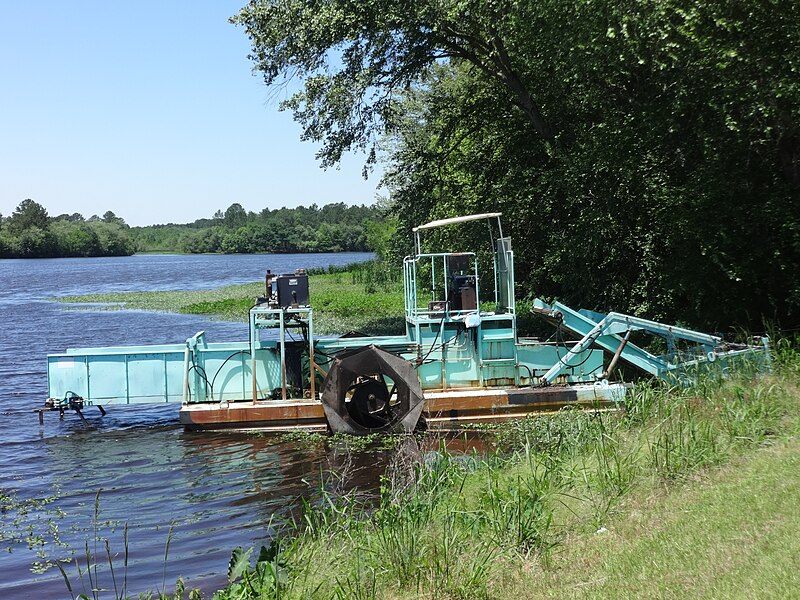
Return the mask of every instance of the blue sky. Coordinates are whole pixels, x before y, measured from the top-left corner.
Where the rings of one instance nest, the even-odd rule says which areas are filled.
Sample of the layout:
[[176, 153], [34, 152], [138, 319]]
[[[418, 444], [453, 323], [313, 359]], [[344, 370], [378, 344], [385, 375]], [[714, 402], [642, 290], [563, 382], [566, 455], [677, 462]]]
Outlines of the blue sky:
[[248, 40], [243, 30], [227, 22], [247, 0], [165, 1], [140, 0], [132, 2], [0, 0], [0, 213], [7, 216], [26, 197], [45, 205], [51, 215], [78, 212], [88, 216], [111, 210], [132, 225], [193, 221], [239, 201], [247, 210], [336, 202], [371, 204], [375, 200], [378, 172], [365, 181], [360, 177], [364, 155], [350, 155], [338, 169], [321, 170], [314, 156], [318, 146], [299, 140], [301, 130], [288, 113], [278, 111], [279, 96], [251, 72]]

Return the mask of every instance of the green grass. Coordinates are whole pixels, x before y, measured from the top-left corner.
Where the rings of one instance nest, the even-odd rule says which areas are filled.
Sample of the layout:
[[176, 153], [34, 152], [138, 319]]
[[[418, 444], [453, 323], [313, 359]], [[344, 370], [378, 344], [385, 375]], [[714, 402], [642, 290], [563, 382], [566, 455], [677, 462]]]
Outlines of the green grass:
[[[402, 283], [398, 275], [388, 274], [388, 267], [349, 265], [350, 271], [343, 272], [310, 274], [309, 283], [313, 309], [315, 331], [320, 334], [345, 333], [354, 330], [373, 335], [400, 334], [404, 331]], [[263, 283], [255, 283], [231, 286], [210, 290], [179, 292], [136, 292], [97, 294], [59, 297], [57, 301], [76, 305], [91, 303], [108, 310], [132, 309], [210, 315], [224, 320], [246, 321], [248, 312], [253, 305], [256, 297], [264, 293]]]
[[403, 439], [385, 479], [378, 507], [371, 507], [352, 494], [334, 494], [322, 482], [320, 503], [307, 505], [302, 520], [289, 526], [269, 557], [269, 577], [258, 579], [267, 567], [258, 562], [236, 573], [229, 587], [214, 596], [219, 600], [238, 598], [322, 598], [695, 597], [784, 597], [798, 587], [794, 560], [800, 548], [795, 508], [800, 497], [800, 393], [800, 356], [783, 346], [776, 374], [754, 380], [705, 381], [690, 390], [649, 384], [635, 388], [624, 414], [596, 414], [567, 410], [552, 417], [532, 418], [491, 429], [498, 450], [485, 456], [454, 457], [445, 452], [423, 453], [415, 438]]
[[607, 531], [577, 539], [558, 554], [558, 562], [565, 565], [542, 573], [542, 578], [522, 577], [513, 588], [527, 591], [528, 597], [645, 598], [735, 598], [739, 597], [780, 598], [796, 597], [800, 582], [796, 559], [800, 554], [800, 521], [795, 516], [800, 497], [800, 440], [793, 437], [734, 460], [723, 469], [702, 474], [666, 493], [656, 488], [644, 488], [628, 500], [618, 515], [608, 523]]

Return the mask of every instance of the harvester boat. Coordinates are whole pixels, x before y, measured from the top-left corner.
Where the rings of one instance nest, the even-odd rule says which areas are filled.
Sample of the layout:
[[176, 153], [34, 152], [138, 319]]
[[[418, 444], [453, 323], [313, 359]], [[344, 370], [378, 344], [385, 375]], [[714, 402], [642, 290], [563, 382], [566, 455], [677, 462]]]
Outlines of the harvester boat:
[[[762, 369], [769, 367], [768, 338], [755, 339], [751, 344], [726, 344], [721, 337], [618, 313], [602, 314], [536, 299], [532, 310], [575, 338], [572, 342], [540, 340], [518, 336], [513, 255], [510, 237], [504, 236], [499, 212], [436, 220], [414, 228], [414, 253], [403, 260], [405, 334], [390, 336], [317, 336], [314, 332], [313, 296], [305, 271], [265, 276], [265, 293], [249, 311], [249, 340], [235, 343], [212, 343], [202, 331], [180, 344], [71, 349], [48, 356], [48, 400], [39, 412], [75, 410], [81, 416], [86, 406], [104, 407], [122, 404], [180, 403], [180, 422], [189, 430], [229, 429], [274, 431], [321, 430], [359, 434], [457, 428], [466, 423], [484, 423], [517, 418], [573, 406], [602, 411], [622, 405], [629, 386], [609, 380], [620, 360], [654, 377], [679, 384], [710, 368], [723, 373], [743, 361]], [[476, 251], [424, 253], [421, 236], [429, 230], [479, 220], [488, 222], [492, 264], [482, 273]], [[631, 340], [643, 333], [662, 338], [667, 352], [657, 356]]]

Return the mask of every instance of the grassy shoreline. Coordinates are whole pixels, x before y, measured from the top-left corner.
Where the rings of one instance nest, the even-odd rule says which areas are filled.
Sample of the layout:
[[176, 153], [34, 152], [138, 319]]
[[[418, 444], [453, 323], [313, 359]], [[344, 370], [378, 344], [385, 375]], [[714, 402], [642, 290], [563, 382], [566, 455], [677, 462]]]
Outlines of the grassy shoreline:
[[800, 551], [800, 525], [794, 515], [800, 492], [800, 356], [786, 345], [780, 348], [775, 374], [753, 380], [705, 381], [690, 389], [673, 389], [653, 383], [636, 387], [624, 414], [592, 415], [574, 410], [504, 425], [493, 430], [500, 452], [458, 459], [444, 452], [423, 454], [413, 439], [404, 440], [384, 484], [378, 507], [365, 506], [354, 494], [326, 494], [320, 504], [307, 506], [302, 522], [288, 528], [283, 538], [252, 563], [250, 555], [238, 548], [231, 561], [231, 585], [214, 596], [216, 600], [248, 598], [322, 598], [695, 597], [783, 597], [800, 583], [793, 559]]
[[[775, 344], [775, 372], [767, 376], [702, 381], [692, 388], [670, 388], [658, 382], [639, 383], [627, 401], [625, 413], [594, 415], [573, 410], [484, 429], [498, 449], [485, 456], [453, 456], [445, 451], [425, 452], [418, 438], [398, 438], [393, 464], [385, 478], [378, 506], [351, 492], [339, 492], [327, 481], [320, 482], [321, 501], [303, 503], [303, 517], [285, 525], [273, 546], [257, 552], [235, 549], [229, 567], [230, 585], [214, 595], [215, 600], [270, 598], [413, 598], [686, 597], [786, 597], [800, 586], [794, 558], [800, 554], [800, 522], [794, 517], [800, 494], [800, 358], [796, 345], [783, 340]], [[402, 315], [402, 293], [399, 282], [347, 272], [311, 275], [311, 290], [318, 329], [341, 332], [351, 328], [381, 334], [381, 320], [393, 311]], [[126, 302], [126, 307], [219, 315], [242, 320], [262, 284], [256, 283], [203, 292], [120, 294], [61, 299], [70, 302]], [[182, 598], [181, 591], [159, 598]]]
[[[404, 332], [402, 281], [389, 268], [377, 263], [347, 265], [346, 270], [329, 273], [311, 272], [309, 283], [314, 310], [314, 332], [325, 335], [355, 330], [374, 335], [399, 334]], [[58, 297], [56, 301], [77, 306], [91, 304], [92, 310], [121, 310], [128, 309], [210, 315], [220, 319], [245, 322], [256, 297], [264, 294], [263, 281], [207, 290], [185, 291], [137, 292], [108, 293]]]

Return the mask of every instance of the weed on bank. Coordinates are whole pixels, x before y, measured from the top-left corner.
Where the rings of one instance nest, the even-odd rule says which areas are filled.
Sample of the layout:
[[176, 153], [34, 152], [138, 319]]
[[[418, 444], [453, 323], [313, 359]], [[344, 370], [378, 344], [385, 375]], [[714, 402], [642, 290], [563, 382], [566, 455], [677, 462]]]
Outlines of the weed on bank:
[[554, 416], [533, 418], [489, 428], [498, 450], [484, 456], [453, 457], [445, 451], [424, 452], [414, 437], [401, 439], [384, 481], [378, 506], [361, 501], [355, 493], [331, 494], [321, 485], [321, 500], [304, 506], [303, 517], [288, 525], [285, 534], [256, 557], [238, 548], [231, 562], [229, 587], [214, 594], [217, 600], [263, 598], [502, 598], [537, 591], [537, 595], [564, 594], [564, 589], [542, 587], [544, 582], [564, 575], [561, 559], [589, 540], [602, 535], [636, 506], [637, 499], [670, 495], [721, 465], [752, 455], [752, 450], [774, 444], [798, 434], [800, 358], [789, 343], [778, 344], [775, 372], [769, 376], [733, 378], [725, 381], [708, 378], [689, 388], [675, 388], [652, 382], [638, 385], [629, 396], [624, 413], [594, 413], [566, 410]]

